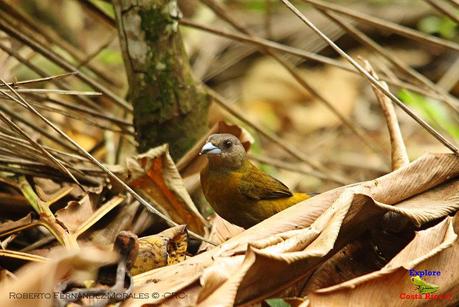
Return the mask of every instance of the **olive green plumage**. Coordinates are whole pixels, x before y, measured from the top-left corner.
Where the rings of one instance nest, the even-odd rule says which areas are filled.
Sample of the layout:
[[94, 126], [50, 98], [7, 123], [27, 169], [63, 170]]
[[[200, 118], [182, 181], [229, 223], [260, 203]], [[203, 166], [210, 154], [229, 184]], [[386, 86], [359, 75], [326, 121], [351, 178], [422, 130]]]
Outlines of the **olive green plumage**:
[[210, 136], [201, 153], [207, 155], [209, 163], [201, 172], [201, 182], [204, 194], [209, 203], [219, 215], [228, 221], [241, 227], [248, 228], [277, 213], [297, 203], [310, 197], [307, 193], [293, 193], [281, 182], [260, 170], [247, 159], [245, 149], [235, 136], [228, 134], [216, 134]]

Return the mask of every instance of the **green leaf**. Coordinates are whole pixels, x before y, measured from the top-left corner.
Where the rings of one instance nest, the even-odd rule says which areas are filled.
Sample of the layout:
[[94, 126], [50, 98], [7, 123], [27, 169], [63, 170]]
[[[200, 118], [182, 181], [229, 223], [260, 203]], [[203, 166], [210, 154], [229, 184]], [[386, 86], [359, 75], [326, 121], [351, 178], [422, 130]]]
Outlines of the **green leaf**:
[[266, 10], [266, 1], [264, 0], [252, 0], [244, 2], [244, 5], [246, 9], [256, 11], [262, 12]]
[[447, 17], [445, 16], [440, 17], [438, 16], [429, 16], [422, 19], [418, 24], [418, 29], [423, 32], [429, 34], [437, 34], [444, 38], [449, 39], [453, 39], [457, 34], [459, 29], [456, 23]]
[[398, 93], [399, 98], [408, 105], [413, 107], [417, 112], [422, 113], [420, 115], [437, 128], [440, 128], [447, 132], [455, 139], [459, 139], [459, 124], [447, 107], [444, 103], [433, 99], [429, 99], [421, 95], [412, 92], [404, 89]]
[[274, 298], [272, 299], [268, 299], [264, 301], [270, 306], [273, 307], [288, 307], [292, 306], [283, 299], [281, 298]]

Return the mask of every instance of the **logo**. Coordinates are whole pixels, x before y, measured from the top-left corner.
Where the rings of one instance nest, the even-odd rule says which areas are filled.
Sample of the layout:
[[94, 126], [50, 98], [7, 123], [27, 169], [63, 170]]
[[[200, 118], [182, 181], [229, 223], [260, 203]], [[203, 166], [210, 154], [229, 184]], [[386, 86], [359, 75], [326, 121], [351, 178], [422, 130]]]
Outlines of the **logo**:
[[[413, 300], [452, 300], [452, 293], [440, 294], [434, 294], [440, 290], [440, 287], [432, 281], [439, 278], [441, 276], [441, 272], [439, 271], [424, 270], [418, 271], [414, 269], [409, 269], [408, 273], [410, 281], [414, 286], [414, 290], [418, 293], [400, 293], [400, 299]], [[430, 280], [428, 281], [426, 280], [426, 276]]]
[[411, 281], [415, 286], [417, 290], [420, 294], [433, 293], [437, 292], [439, 288], [439, 286], [434, 284], [429, 283], [425, 281], [418, 276], [414, 276], [416, 277], [411, 277]]

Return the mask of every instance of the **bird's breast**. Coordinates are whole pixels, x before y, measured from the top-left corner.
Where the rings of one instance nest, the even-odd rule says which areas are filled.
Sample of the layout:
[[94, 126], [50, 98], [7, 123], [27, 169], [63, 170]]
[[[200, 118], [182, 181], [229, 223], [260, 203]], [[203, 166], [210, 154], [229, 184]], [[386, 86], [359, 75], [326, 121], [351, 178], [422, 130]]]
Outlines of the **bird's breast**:
[[224, 171], [213, 171], [206, 168], [201, 173], [201, 183], [205, 197], [216, 212], [225, 219], [235, 224], [240, 224], [239, 221], [249, 209], [250, 205], [249, 200], [241, 194], [239, 188], [242, 175], [238, 172]]
[[234, 224], [247, 228], [252, 226], [257, 223], [290, 206], [309, 197], [307, 194], [295, 193], [293, 196], [274, 199], [256, 200], [248, 197], [242, 194], [240, 189], [243, 172], [233, 171], [210, 170], [206, 167], [201, 173], [201, 183], [204, 195], [217, 214], [226, 220]]

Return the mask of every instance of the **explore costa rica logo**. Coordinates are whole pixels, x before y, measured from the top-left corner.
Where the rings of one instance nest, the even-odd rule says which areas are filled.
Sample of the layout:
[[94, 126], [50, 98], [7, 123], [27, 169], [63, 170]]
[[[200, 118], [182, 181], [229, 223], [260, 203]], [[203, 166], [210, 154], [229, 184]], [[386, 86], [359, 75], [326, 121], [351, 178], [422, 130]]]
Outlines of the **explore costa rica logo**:
[[[439, 289], [441, 287], [430, 281], [441, 276], [441, 271], [436, 271], [424, 270], [418, 271], [414, 269], [410, 269], [408, 272], [410, 280], [414, 287], [414, 289], [419, 293], [400, 293], [400, 299], [413, 299], [436, 300], [452, 300], [452, 293], [440, 294], [435, 294]], [[429, 277], [429, 281], [423, 279], [427, 276]]]
[[414, 276], [416, 277], [411, 277], [411, 281], [416, 287], [416, 288], [420, 294], [435, 293], [437, 290], [438, 292], [439, 287], [438, 285], [432, 284], [425, 281], [420, 277], [418, 276]]

